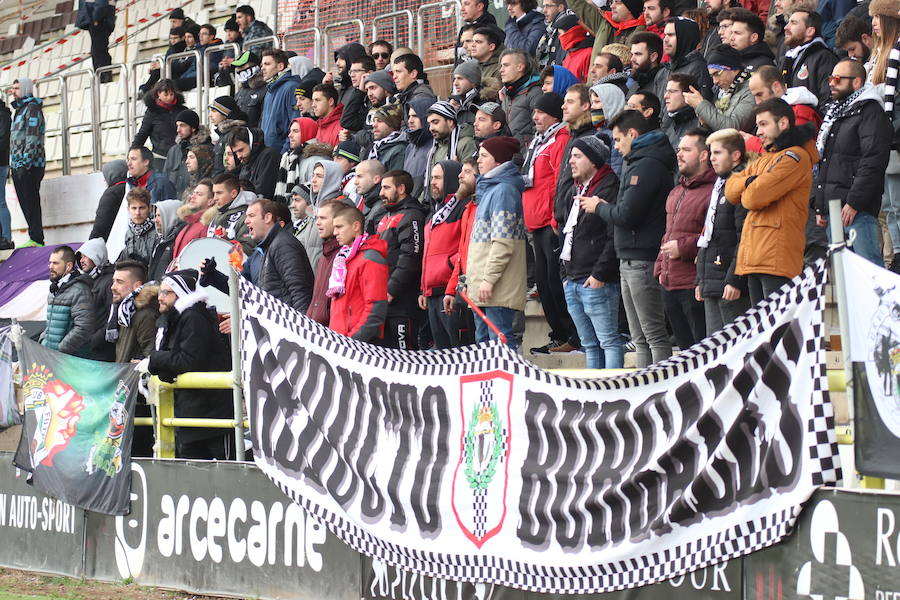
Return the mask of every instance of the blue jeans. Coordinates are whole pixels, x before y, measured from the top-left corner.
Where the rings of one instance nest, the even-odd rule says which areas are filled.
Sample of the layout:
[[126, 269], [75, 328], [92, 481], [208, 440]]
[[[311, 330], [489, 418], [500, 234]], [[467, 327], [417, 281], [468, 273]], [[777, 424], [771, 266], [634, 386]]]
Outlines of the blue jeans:
[[[859, 211], [856, 215], [852, 224], [848, 227], [844, 227], [845, 240], [849, 235], [850, 230], [855, 231], [856, 236], [851, 248], [853, 252], [879, 266], [884, 266], [880, 237], [880, 229], [877, 218], [868, 213]], [[827, 226], [828, 238], [831, 243], [831, 233], [830, 226]]]
[[563, 285], [569, 312], [574, 322], [586, 355], [586, 366], [590, 369], [613, 368], [624, 368], [624, 346], [618, 327], [620, 283], [607, 283], [602, 287], [596, 288], [584, 287], [584, 281], [578, 282], [566, 280]]
[[6, 184], [9, 168], [8, 166], [0, 166], [0, 239], [12, 240], [11, 223], [11, 216], [6, 203]]
[[[513, 323], [516, 311], [510, 308], [502, 307], [480, 307], [486, 317], [506, 336], [507, 344], [513, 351], [517, 351], [518, 347], [518, 337], [513, 329]], [[479, 343], [497, 339], [496, 335], [478, 315], [475, 315], [476, 341]]]
[[892, 240], [893, 250], [895, 254], [900, 253], [900, 174], [887, 174], [885, 177], [884, 191], [882, 201], [882, 208], [885, 213], [889, 232]]

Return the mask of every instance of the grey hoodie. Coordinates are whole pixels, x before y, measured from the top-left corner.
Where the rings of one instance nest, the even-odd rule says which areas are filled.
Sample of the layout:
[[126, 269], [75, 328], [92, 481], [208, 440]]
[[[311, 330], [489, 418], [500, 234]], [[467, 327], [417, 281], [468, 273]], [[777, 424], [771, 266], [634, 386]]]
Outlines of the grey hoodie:
[[312, 194], [311, 203], [314, 207], [326, 201], [338, 198], [341, 194], [341, 181], [343, 177], [343, 169], [335, 162], [331, 160], [323, 159], [316, 164], [323, 164], [325, 171], [325, 175], [323, 183], [318, 194]]
[[157, 212], [160, 216], [162, 229], [160, 236], [163, 240], [167, 239], [172, 230], [179, 222], [179, 218], [177, 212], [183, 203], [179, 200], [167, 200], [156, 203], [155, 207]]
[[101, 169], [101, 172], [108, 187], [119, 182], [124, 182], [127, 177], [127, 164], [125, 160], [117, 159], [104, 164]]
[[97, 267], [101, 267], [108, 263], [108, 253], [106, 243], [102, 238], [93, 238], [83, 243], [76, 254], [76, 260], [79, 260], [82, 255], [91, 259]]

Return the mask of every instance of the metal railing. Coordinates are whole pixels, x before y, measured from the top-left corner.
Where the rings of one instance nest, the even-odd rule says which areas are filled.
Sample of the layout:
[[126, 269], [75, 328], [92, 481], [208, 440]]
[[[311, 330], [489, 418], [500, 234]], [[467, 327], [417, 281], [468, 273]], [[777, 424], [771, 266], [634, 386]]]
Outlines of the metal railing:
[[252, 40], [243, 42], [242, 50], [246, 51], [253, 47], [265, 45], [268, 47], [269, 43], [273, 48], [280, 48], [280, 42], [278, 36], [273, 35], [254, 39]]
[[293, 38], [300, 38], [312, 33], [313, 40], [312, 44], [313, 54], [312, 61], [317, 66], [321, 64], [322, 44], [322, 33], [320, 29], [316, 27], [312, 27], [295, 31], [285, 34], [282, 40], [282, 45], [284, 49], [290, 49], [289, 41]]
[[399, 45], [399, 38], [396, 23], [398, 17], [405, 17], [407, 22], [408, 36], [408, 47], [412, 48], [415, 42], [414, 16], [412, 11], [408, 9], [404, 9], [387, 13], [376, 17], [372, 20], [371, 31], [371, 41], [379, 40], [377, 25], [379, 21], [386, 21], [390, 20], [393, 24], [394, 29], [392, 39], [396, 42], [395, 45]]
[[70, 152], [68, 144], [66, 140], [66, 133], [68, 130], [68, 105], [65, 80], [60, 74], [48, 77], [39, 79], [34, 81], [35, 95], [39, 97], [45, 97], [52, 96], [52, 94], [39, 94], [38, 90], [42, 87], [52, 82], [58, 82], [58, 94], [60, 98], [59, 127], [45, 130], [45, 140], [54, 137], [59, 137], [62, 155], [62, 171], [63, 175], [70, 175]]
[[[193, 57], [195, 66], [195, 90], [197, 90], [198, 95], [202, 95], [203, 91], [203, 68], [204, 70], [203, 58], [200, 51], [196, 49], [171, 54], [165, 57], [162, 74], [164, 78], [172, 79], [172, 64], [177, 60]], [[202, 113], [201, 107], [197, 106], [198, 112]], [[202, 100], [198, 97], [198, 104], [202, 104]]]
[[[103, 124], [118, 122], [121, 119], [104, 119], [101, 113], [101, 85], [111, 85], [111, 83], [101, 84], [101, 76], [106, 73], [120, 72], [119, 86], [124, 90], [123, 99], [123, 116], [125, 135], [129, 142], [132, 138], [131, 104], [129, 100], [130, 80], [128, 67], [122, 63], [100, 67], [94, 71], [94, 80], [92, 84], [92, 94], [93, 102], [92, 107], [93, 123], [95, 127], [95, 133], [93, 137], [94, 149], [94, 155], [97, 159], [97, 163], [102, 162], [103, 150]], [[100, 169], [101, 164], [95, 164], [94, 169]]]
[[[331, 23], [322, 28], [326, 40], [326, 44], [331, 41], [330, 31], [351, 25], [357, 27], [359, 31], [359, 37], [358, 42], [365, 46], [365, 26], [362, 20], [357, 18]], [[327, 72], [333, 65], [333, 53], [336, 48], [326, 47], [324, 66], [320, 67]]]
[[[125, 100], [126, 102], [130, 102], [132, 106], [131, 114], [133, 126], [133, 131], [137, 131], [139, 127], [139, 123], [143, 116], [139, 110], [144, 94], [139, 90], [140, 84], [137, 75], [137, 70], [139, 66], [157, 63], [161, 71], [165, 57], [161, 54], [155, 54], [148, 58], [135, 60], [128, 64], [130, 71], [130, 81], [133, 86]], [[129, 145], [131, 140], [129, 138]]]
[[[461, 4], [460, 0], [440, 0], [442, 1], [427, 3], [419, 6], [416, 12], [416, 50], [418, 56], [424, 57], [424, 30], [423, 15], [426, 10], [436, 8], [441, 8], [452, 7], [456, 20], [456, 25], [455, 30], [459, 30], [463, 24], [461, 9]], [[444, 67], [444, 65], [429, 68], [432, 70]], [[430, 70], [427, 67], [426, 72]]]
[[213, 70], [218, 71], [218, 63], [215, 69], [211, 69], [210, 59], [210, 55], [219, 52], [223, 53], [227, 50], [232, 49], [235, 58], [240, 54], [240, 47], [237, 43], [231, 42], [225, 42], [223, 43], [209, 46], [204, 49], [203, 60], [203, 82], [202, 91], [200, 95], [200, 107], [199, 112], [201, 120], [205, 120], [209, 105], [209, 92], [212, 88], [211, 81]]

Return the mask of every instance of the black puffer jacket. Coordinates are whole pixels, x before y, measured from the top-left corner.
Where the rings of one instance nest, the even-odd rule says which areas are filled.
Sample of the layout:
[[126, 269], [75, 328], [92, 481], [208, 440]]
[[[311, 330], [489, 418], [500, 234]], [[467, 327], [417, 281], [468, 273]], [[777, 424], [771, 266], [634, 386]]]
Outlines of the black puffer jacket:
[[273, 199], [281, 156], [277, 151], [264, 145], [264, 140], [262, 130], [252, 128], [253, 140], [250, 157], [241, 167], [240, 178], [251, 182], [257, 195], [267, 199]]
[[305, 314], [310, 304], [314, 282], [314, 275], [304, 245], [291, 234], [290, 230], [277, 226], [272, 229], [267, 237], [260, 245], [264, 251], [264, 257], [258, 281], [259, 287], [291, 307]]
[[673, 148], [677, 151], [677, 147], [685, 133], [691, 129], [698, 127], [699, 121], [693, 108], [689, 106], [685, 106], [674, 113], [670, 113], [666, 112], [663, 117], [661, 129], [665, 132]]
[[424, 228], [426, 220], [425, 208], [414, 197], [409, 196], [393, 206], [385, 206], [385, 213], [377, 227], [377, 232], [380, 238], [387, 242], [389, 275], [388, 292], [393, 298], [388, 307], [388, 316], [409, 316], [418, 311], [417, 301], [420, 283], [424, 245]]
[[172, 108], [168, 109], [159, 106], [154, 95], [149, 92], [144, 96], [144, 102], [147, 108], [140, 127], [130, 146], [143, 146], [149, 138], [152, 147], [153, 153], [161, 158], [165, 158], [170, 148], [175, 143], [176, 135], [176, 119], [178, 114], [185, 109], [183, 96], [176, 91], [176, 103]]
[[214, 177], [226, 172], [224, 161], [224, 152], [230, 141], [231, 133], [237, 129], [248, 126], [246, 121], [237, 119], [233, 120], [230, 119], [220, 122], [216, 128], [218, 138], [213, 147], [213, 157], [212, 176]]
[[802, 86], [807, 88], [819, 98], [819, 109], [821, 110], [832, 100], [828, 80], [839, 59], [825, 44], [821, 39], [817, 38], [798, 56], [794, 59], [785, 56], [782, 70], [783, 78], [787, 87], [795, 87]]
[[748, 211], [741, 204], [733, 205], [726, 200], [724, 193], [724, 185], [717, 198], [711, 200], [717, 204], [711, 237], [706, 247], [699, 247], [696, 262], [697, 277], [696, 282], [704, 298], [721, 298], [726, 284], [739, 288], [744, 296], [746, 292], [746, 278], [735, 274], [737, 250], [740, 243], [743, 224]]
[[768, 45], [761, 41], [748, 47], [741, 52], [742, 67], [753, 67], [754, 70], [758, 70], [761, 66], [768, 65], [775, 65], [775, 60], [774, 55]]
[[[149, 372], [160, 377], [163, 381], [172, 382], [177, 375], [188, 372], [204, 372], [227, 371], [232, 367], [227, 339], [219, 331], [215, 310], [207, 306], [203, 292], [196, 292], [177, 300], [174, 310], [163, 314], [157, 322], [158, 327], [156, 349], [150, 353]], [[230, 390], [180, 389], [175, 391], [175, 416], [181, 418], [210, 418], [229, 419], [233, 418], [232, 394]], [[176, 442], [180, 444], [215, 437], [222, 434], [222, 429], [180, 428], [176, 432]]]
[[827, 201], [831, 199], [841, 198], [842, 204], [850, 204], [855, 210], [865, 212], [877, 217], [880, 210], [886, 170], [889, 161], [893, 127], [883, 108], [877, 90], [870, 86], [851, 105], [845, 115], [834, 122], [827, 137], [824, 150], [813, 185], [813, 207], [818, 215], [828, 215]]
[[[581, 209], [572, 236], [571, 261], [563, 262], [563, 270], [566, 278], [576, 282], [581, 282], [591, 276], [605, 283], [617, 283], [619, 279], [618, 259], [615, 252], [613, 228], [597, 215]], [[619, 192], [619, 181], [614, 172], [607, 166], [597, 173], [586, 195], [609, 199], [613, 203]]]
[[246, 118], [247, 126], [252, 127], [259, 127], [262, 113], [264, 99], [267, 93], [267, 87], [261, 75], [256, 75], [250, 80], [241, 84], [234, 94], [234, 98]]
[[624, 157], [619, 195], [615, 204], [600, 204], [595, 211], [606, 221], [615, 226], [615, 249], [620, 260], [632, 260], [655, 261], [659, 253], [660, 243], [666, 227], [666, 199], [674, 184], [675, 154], [665, 134], [658, 130], [653, 130], [636, 138], [628, 155]]

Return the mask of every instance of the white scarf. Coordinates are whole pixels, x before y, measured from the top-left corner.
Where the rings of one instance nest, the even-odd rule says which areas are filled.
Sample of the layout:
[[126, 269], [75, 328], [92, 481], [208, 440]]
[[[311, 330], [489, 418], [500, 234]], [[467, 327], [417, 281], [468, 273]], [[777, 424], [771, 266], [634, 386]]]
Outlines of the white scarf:
[[697, 244], [698, 248], [707, 248], [713, 232], [715, 217], [720, 198], [723, 192], [726, 179], [722, 177], [718, 177], [714, 185], [705, 218], [703, 230]]
[[582, 184], [578, 184], [573, 195], [571, 207], [563, 229], [564, 237], [563, 247], [560, 256], [561, 260], [566, 261], [571, 261], [571, 251], [573, 243], [573, 233], [576, 226], [580, 209], [580, 203], [577, 197], [587, 195], [590, 180]]
[[431, 219], [431, 225], [434, 227], [446, 221], [446, 220], [450, 215], [459, 203], [459, 197], [454, 193], [449, 200], [436, 209]]
[[566, 122], [558, 122], [550, 127], [543, 133], [536, 134], [529, 145], [525, 159], [525, 164], [527, 168], [527, 172], [523, 177], [525, 181], [525, 189], [533, 187], [534, 175], [534, 164], [537, 157], [546, 147], [553, 143], [556, 133], [561, 129], [566, 126]]
[[379, 140], [375, 140], [368, 156], [368, 160], [379, 160], [379, 153], [382, 147], [392, 143], [398, 139], [401, 135], [401, 131], [395, 131]]

